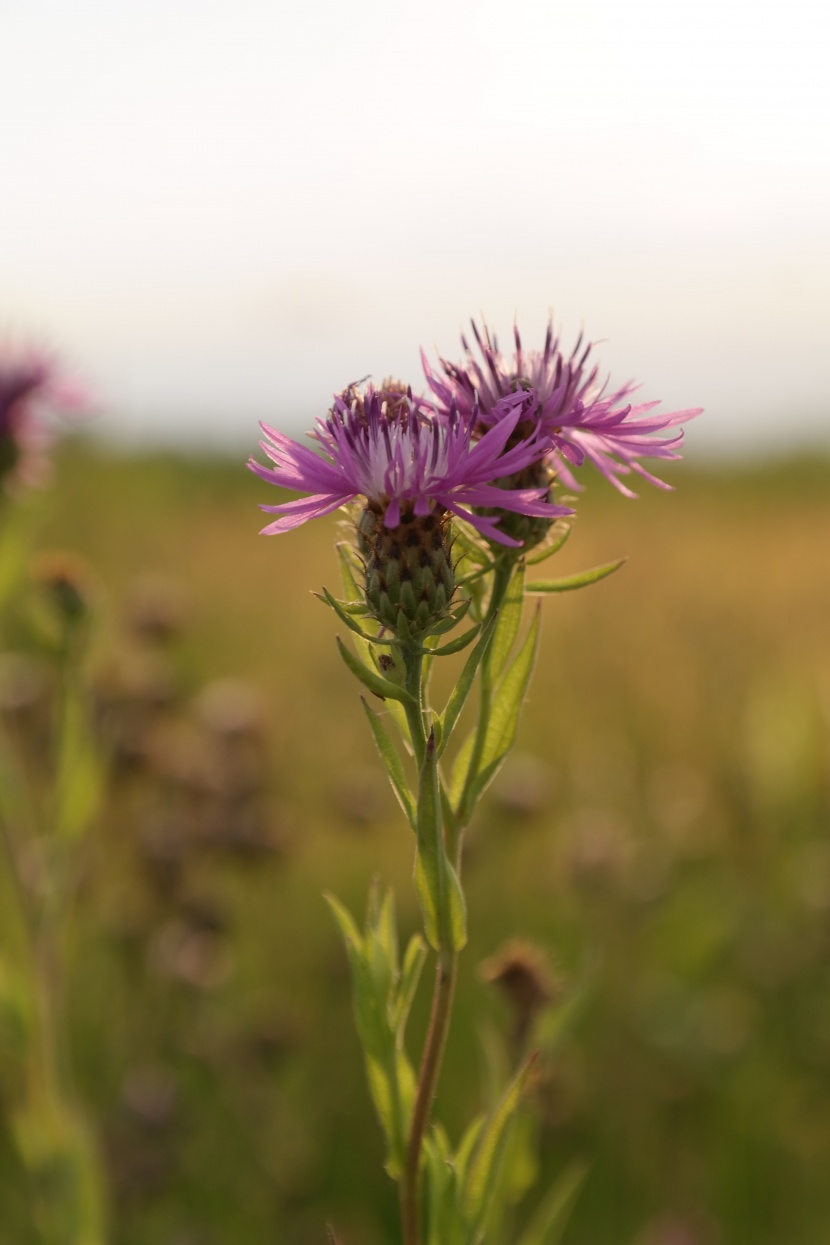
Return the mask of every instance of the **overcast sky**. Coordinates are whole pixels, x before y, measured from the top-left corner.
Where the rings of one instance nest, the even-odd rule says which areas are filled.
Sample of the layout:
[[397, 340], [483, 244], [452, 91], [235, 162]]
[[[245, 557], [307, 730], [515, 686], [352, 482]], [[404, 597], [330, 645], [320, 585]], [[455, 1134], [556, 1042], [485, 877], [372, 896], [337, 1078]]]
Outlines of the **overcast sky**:
[[105, 431], [249, 443], [258, 417], [297, 429], [325, 411], [331, 392], [357, 377], [395, 373], [420, 387], [419, 346], [454, 357], [460, 328], [480, 312], [506, 340], [516, 315], [527, 346], [541, 342], [549, 310], [569, 343], [583, 328], [614, 379], [641, 378], [644, 396], [708, 409], [689, 433], [700, 447], [830, 442], [830, 409], [824, 365], [830, 341], [830, 9], [824, 1], [706, 0], [516, 0], [510, 5], [489, 0], [338, 0], [0, 0], [0, 330], [52, 343], [100, 390]]

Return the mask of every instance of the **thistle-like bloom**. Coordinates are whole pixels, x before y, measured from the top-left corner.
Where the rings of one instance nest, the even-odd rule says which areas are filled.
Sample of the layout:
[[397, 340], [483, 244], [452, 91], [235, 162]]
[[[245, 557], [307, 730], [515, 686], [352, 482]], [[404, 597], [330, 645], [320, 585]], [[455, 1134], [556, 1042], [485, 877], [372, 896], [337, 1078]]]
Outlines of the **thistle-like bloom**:
[[53, 438], [52, 430], [44, 418], [44, 412], [50, 410], [66, 414], [83, 406], [83, 394], [62, 376], [54, 361], [44, 352], [33, 349], [0, 345], [0, 490], [14, 490], [17, 485], [33, 486], [43, 483], [49, 469], [48, 451]]
[[526, 438], [536, 432], [542, 455], [547, 456], [556, 474], [568, 487], [581, 489], [570, 468], [580, 468], [588, 458], [623, 495], [636, 496], [619, 478], [634, 472], [662, 488], [671, 487], [642, 467], [639, 458], [678, 459], [683, 430], [661, 437], [653, 435], [674, 428], [700, 413], [699, 408], [658, 415], [647, 415], [659, 402], [633, 404], [628, 400], [637, 387], [631, 382], [609, 392], [607, 383], [598, 383], [598, 368], [589, 364], [590, 344], [583, 346], [581, 335], [569, 357], [565, 358], [550, 322], [542, 351], [524, 351], [518, 329], [514, 328], [515, 352], [508, 362], [485, 326], [481, 332], [473, 321], [472, 326], [481, 362], [462, 335], [465, 360], [457, 365], [440, 358], [443, 376], [436, 375], [421, 352], [427, 380], [441, 410], [456, 409], [470, 423], [477, 419], [481, 426], [496, 425], [501, 418], [499, 404], [511, 393], [524, 390], [532, 397], [517, 432]]
[[381, 390], [369, 385], [363, 394], [353, 384], [337, 397], [327, 418], [310, 434], [322, 450], [322, 455], [264, 424], [261, 447], [276, 466], [266, 467], [251, 459], [248, 466], [265, 481], [310, 495], [261, 509], [280, 516], [261, 530], [266, 534], [281, 533], [333, 511], [361, 496], [387, 529], [396, 529], [410, 514], [418, 518], [448, 512], [470, 523], [489, 539], [512, 547], [521, 544], [499, 530], [499, 517], [477, 513], [478, 508], [496, 508], [551, 520], [573, 511], [546, 501], [547, 487], [503, 489], [492, 482], [516, 474], [541, 456], [535, 439], [513, 438], [532, 399], [525, 392], [507, 393], [492, 406], [492, 428], [479, 430], [474, 420], [462, 417], [451, 400], [440, 416], [424, 401], [399, 384], [388, 382]]

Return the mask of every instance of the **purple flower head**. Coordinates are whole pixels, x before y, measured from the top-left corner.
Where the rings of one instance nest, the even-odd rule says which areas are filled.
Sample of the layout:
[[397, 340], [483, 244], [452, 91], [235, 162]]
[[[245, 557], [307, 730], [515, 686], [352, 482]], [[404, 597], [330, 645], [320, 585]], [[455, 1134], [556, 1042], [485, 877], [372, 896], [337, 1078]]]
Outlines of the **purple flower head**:
[[542, 351], [524, 351], [518, 329], [514, 328], [515, 351], [508, 362], [485, 325], [481, 332], [473, 321], [472, 326], [481, 361], [462, 335], [465, 360], [457, 365], [440, 358], [443, 377], [434, 373], [422, 351], [426, 379], [442, 412], [454, 406], [469, 423], [477, 420], [481, 426], [492, 426], [500, 420], [499, 405], [509, 394], [524, 390], [530, 398], [517, 434], [526, 437], [536, 434], [542, 456], [547, 455], [558, 477], [569, 487], [581, 489], [570, 468], [580, 468], [588, 458], [625, 496], [637, 496], [618, 478], [633, 471], [660, 487], [670, 487], [646, 470], [638, 460], [641, 456], [668, 460], [681, 457], [677, 451], [683, 439], [682, 430], [661, 438], [653, 434], [676, 427], [701, 412], [695, 409], [643, 417], [660, 403], [655, 402], [633, 405], [628, 399], [638, 386], [630, 382], [608, 393], [608, 382], [598, 383], [598, 368], [589, 363], [590, 344], [583, 346], [581, 335], [570, 355], [565, 358], [550, 322]]
[[309, 435], [318, 442], [322, 455], [264, 424], [261, 448], [275, 465], [268, 468], [251, 459], [248, 465], [258, 476], [276, 485], [309, 494], [296, 500], [260, 508], [280, 516], [261, 530], [266, 534], [281, 533], [332, 511], [363, 495], [369, 508], [382, 516], [386, 529], [397, 528], [406, 514], [422, 517], [437, 509], [468, 521], [488, 538], [509, 546], [520, 544], [498, 530], [498, 517], [482, 515], [472, 509], [493, 507], [552, 520], [573, 511], [546, 502], [546, 488], [501, 489], [493, 481], [516, 473], [541, 456], [534, 438], [507, 447], [531, 400], [525, 392], [510, 393], [494, 407], [494, 425], [478, 436], [479, 429], [451, 403], [439, 416], [428, 403], [398, 383], [388, 381], [379, 389], [369, 384], [363, 393], [354, 384], [337, 396], [327, 418]]
[[48, 472], [48, 451], [53, 438], [51, 429], [43, 417], [46, 410], [68, 413], [80, 409], [84, 400], [80, 389], [71, 384], [60, 372], [55, 362], [47, 353], [31, 348], [14, 347], [0, 343], [0, 488], [42, 484]]

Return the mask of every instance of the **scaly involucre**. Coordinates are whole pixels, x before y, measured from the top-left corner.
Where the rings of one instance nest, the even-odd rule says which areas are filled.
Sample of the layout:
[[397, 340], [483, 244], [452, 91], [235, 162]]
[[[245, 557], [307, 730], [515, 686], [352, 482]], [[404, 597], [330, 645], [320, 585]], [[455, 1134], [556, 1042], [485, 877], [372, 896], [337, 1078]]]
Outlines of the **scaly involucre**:
[[494, 405], [492, 427], [483, 429], [460, 413], [452, 401], [439, 415], [429, 404], [395, 382], [378, 389], [370, 384], [363, 393], [352, 385], [336, 398], [327, 418], [310, 434], [323, 453], [304, 446], [263, 423], [264, 438], [259, 445], [275, 465], [269, 468], [251, 459], [248, 466], [265, 481], [307, 494], [302, 498], [260, 508], [279, 517], [262, 529], [264, 534], [282, 533], [339, 508], [361, 496], [382, 515], [386, 528], [397, 528], [404, 512], [423, 517], [438, 506], [471, 524], [487, 537], [508, 546], [520, 544], [498, 530], [498, 517], [480, 515], [471, 508], [497, 508], [552, 520], [573, 511], [545, 501], [546, 488], [501, 489], [492, 482], [514, 474], [541, 457], [537, 436], [514, 438], [518, 425], [528, 422], [526, 412], [531, 399], [525, 392], [509, 393]]
[[637, 387], [632, 381], [609, 393], [608, 382], [598, 383], [598, 368], [589, 363], [591, 344], [583, 346], [581, 336], [566, 359], [550, 322], [542, 351], [524, 351], [518, 329], [514, 328], [515, 351], [509, 361], [503, 356], [486, 326], [471, 324], [481, 360], [462, 336], [465, 358], [459, 364], [440, 358], [442, 376], [434, 373], [422, 351], [422, 359], [427, 381], [440, 411], [456, 410], [470, 425], [495, 426], [501, 419], [501, 405], [509, 394], [524, 392], [530, 397], [519, 432], [529, 438], [535, 430], [542, 453], [548, 456], [557, 475], [569, 488], [582, 488], [570, 469], [581, 467], [587, 458], [625, 496], [637, 496], [619, 478], [634, 472], [660, 487], [671, 487], [642, 467], [639, 458], [678, 459], [683, 429], [662, 438], [654, 435], [675, 428], [701, 412], [699, 408], [647, 416], [660, 403], [655, 401], [634, 405], [628, 400]]

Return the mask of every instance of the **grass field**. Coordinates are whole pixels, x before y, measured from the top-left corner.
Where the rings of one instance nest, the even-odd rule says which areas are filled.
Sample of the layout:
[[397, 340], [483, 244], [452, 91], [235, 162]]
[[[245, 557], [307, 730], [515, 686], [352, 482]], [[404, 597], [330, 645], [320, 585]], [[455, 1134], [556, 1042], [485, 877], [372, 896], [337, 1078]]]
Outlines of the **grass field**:
[[[671, 474], [678, 491], [626, 501], [597, 479], [579, 502], [578, 528], [554, 565], [559, 575], [627, 554], [630, 562], [607, 582], [544, 602], [543, 651], [516, 747], [471, 832], [465, 866], [471, 931], [439, 1094], [443, 1115], [456, 1135], [486, 1089], [488, 1058], [510, 1029], [507, 1010], [477, 968], [513, 935], [542, 945], [562, 985], [563, 1027], [555, 1009], [540, 1032], [539, 1071], [531, 1094], [543, 1187], [571, 1160], [584, 1159], [589, 1173], [562, 1245], [817, 1245], [830, 1239], [830, 582], [830, 461], [725, 470], [683, 466]], [[75, 1076], [109, 1170], [114, 1245], [313, 1245], [333, 1222], [345, 1245], [393, 1245], [398, 1215], [353, 1028], [345, 956], [320, 892], [329, 888], [359, 912], [374, 874], [395, 885], [402, 930], [416, 929], [411, 837], [383, 780], [353, 685], [335, 650], [336, 619], [310, 593], [338, 583], [330, 519], [282, 537], [257, 537], [266, 487], [233, 462], [126, 456], [67, 445], [36, 537], [39, 547], [78, 550], [94, 569], [99, 618], [90, 671], [102, 734], [115, 757], [106, 803], [89, 846], [72, 928], [68, 988]], [[0, 1144], [0, 1242], [33, 1243], [25, 1179], [7, 1137]], [[11, 723], [25, 749], [37, 733], [37, 705]], [[427, 989], [412, 1020], [413, 1051], [424, 1030]]]

